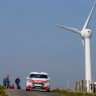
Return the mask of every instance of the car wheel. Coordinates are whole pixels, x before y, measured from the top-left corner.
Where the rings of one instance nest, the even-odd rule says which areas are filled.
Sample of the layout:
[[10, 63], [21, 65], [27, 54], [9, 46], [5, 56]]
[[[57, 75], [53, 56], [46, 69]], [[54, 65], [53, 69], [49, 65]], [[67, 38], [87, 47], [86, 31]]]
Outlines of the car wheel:
[[28, 89], [26, 89], [26, 91], [31, 91]]
[[46, 91], [49, 92], [50, 92], [50, 88]]

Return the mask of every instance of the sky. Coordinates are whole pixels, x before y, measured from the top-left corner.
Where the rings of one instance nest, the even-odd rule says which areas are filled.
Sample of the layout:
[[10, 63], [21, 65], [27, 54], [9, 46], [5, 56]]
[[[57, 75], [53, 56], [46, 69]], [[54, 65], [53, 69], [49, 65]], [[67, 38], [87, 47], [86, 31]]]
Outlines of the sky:
[[[0, 0], [0, 84], [2, 84], [3, 77], [7, 75], [11, 76], [10, 77], [11, 83], [14, 83], [15, 79], [19, 76], [21, 80], [21, 87], [25, 89], [26, 83], [26, 78], [30, 73], [31, 72], [35, 71], [42, 72], [47, 72], [51, 78], [50, 82], [52, 87], [64, 88], [68, 88], [69, 87], [74, 90], [76, 81], [85, 80], [85, 68], [84, 49], [82, 45], [82, 42], [81, 37], [76, 34], [73, 33], [63, 29], [61, 29], [56, 26], [57, 24], [61, 24], [77, 28], [80, 30], [82, 30], [84, 24], [95, 1], [96, 0]], [[88, 26], [92, 29], [93, 35], [91, 39], [91, 50], [92, 72], [92, 80], [96, 80], [96, 26], [96, 7], [95, 9], [90, 22]]]

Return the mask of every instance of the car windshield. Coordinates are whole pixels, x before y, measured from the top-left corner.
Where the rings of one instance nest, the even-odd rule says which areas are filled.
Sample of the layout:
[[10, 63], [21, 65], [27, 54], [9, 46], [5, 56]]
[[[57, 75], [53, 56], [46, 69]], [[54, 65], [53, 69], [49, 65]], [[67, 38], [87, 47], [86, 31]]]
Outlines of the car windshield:
[[48, 76], [44, 74], [30, 74], [30, 78], [48, 78]]

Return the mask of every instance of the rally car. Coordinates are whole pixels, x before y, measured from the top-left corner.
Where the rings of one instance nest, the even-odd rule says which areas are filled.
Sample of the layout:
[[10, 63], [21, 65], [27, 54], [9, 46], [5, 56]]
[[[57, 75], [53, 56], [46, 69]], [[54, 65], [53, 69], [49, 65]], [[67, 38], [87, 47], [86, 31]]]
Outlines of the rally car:
[[49, 80], [51, 78], [49, 78], [47, 73], [45, 72], [31, 72], [27, 78], [25, 79], [27, 79], [26, 84], [26, 91], [28, 91], [36, 89], [40, 89], [48, 91], [50, 91], [50, 87]]

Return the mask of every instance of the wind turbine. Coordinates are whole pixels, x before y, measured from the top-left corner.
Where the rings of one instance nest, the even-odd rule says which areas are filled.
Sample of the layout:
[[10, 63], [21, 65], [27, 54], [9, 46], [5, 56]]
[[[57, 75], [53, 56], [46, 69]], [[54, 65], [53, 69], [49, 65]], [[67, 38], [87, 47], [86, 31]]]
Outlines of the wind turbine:
[[56, 25], [67, 30], [71, 31], [80, 35], [82, 39], [83, 45], [85, 52], [85, 76], [86, 84], [87, 92], [91, 93], [90, 92], [90, 88], [91, 80], [91, 62], [90, 49], [90, 41], [92, 34], [91, 28], [90, 30], [88, 27], [88, 25], [91, 18], [93, 12], [96, 5], [96, 0], [93, 6], [87, 19], [82, 30], [81, 31], [75, 28], [61, 25]]

